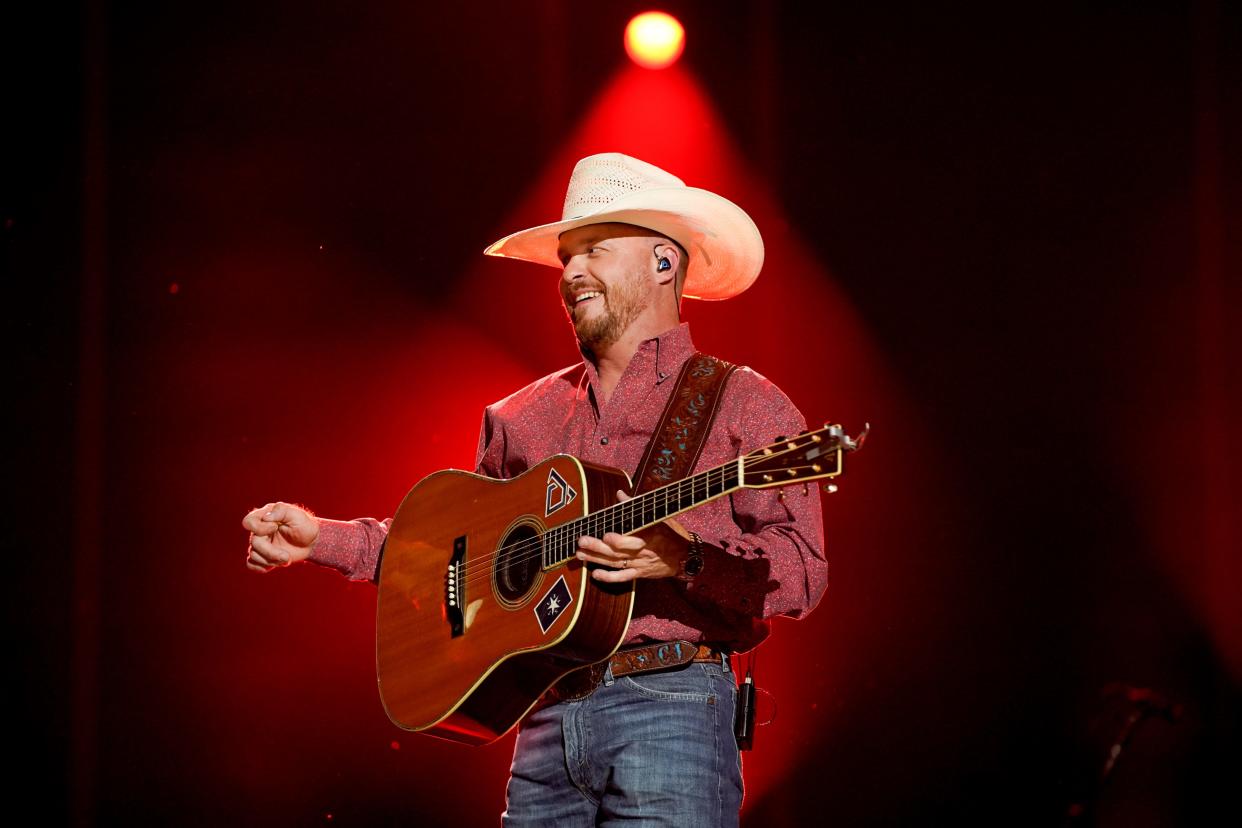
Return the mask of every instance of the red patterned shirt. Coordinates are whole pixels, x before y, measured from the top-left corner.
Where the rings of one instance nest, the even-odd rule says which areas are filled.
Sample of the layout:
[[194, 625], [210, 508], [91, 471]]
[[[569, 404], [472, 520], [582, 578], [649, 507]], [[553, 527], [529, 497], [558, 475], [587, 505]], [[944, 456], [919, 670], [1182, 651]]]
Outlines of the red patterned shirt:
[[[827, 575], [818, 487], [795, 486], [781, 490], [741, 490], [680, 515], [677, 520], [703, 537], [705, 566], [695, 580], [639, 579], [628, 642], [682, 639], [712, 643], [742, 652], [767, 637], [767, 618], [779, 615], [798, 617], [813, 609], [826, 589]], [[621, 469], [633, 476], [667, 402], [683, 362], [695, 352], [686, 323], [641, 344], [606, 403], [602, 404], [596, 365], [588, 359], [543, 378], [485, 409], [478, 450], [477, 472], [494, 478], [513, 478], [554, 453], [568, 453], [588, 462]], [[796, 434], [807, 427], [799, 411], [772, 382], [744, 367], [730, 376], [696, 470], [708, 469], [773, 442], [777, 436]], [[389, 523], [366, 519], [344, 522], [323, 519], [311, 560], [336, 568], [355, 579], [375, 579], [378, 557]]]

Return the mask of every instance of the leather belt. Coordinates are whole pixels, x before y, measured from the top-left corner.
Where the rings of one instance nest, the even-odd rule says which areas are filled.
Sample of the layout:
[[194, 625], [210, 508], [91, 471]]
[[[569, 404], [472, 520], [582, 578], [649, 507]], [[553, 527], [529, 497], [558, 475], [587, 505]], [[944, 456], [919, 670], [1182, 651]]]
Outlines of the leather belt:
[[721, 663], [728, 652], [708, 644], [696, 644], [681, 640], [624, 647], [607, 659], [576, 670], [566, 675], [548, 690], [544, 697], [547, 703], [579, 699], [590, 695], [603, 679], [609, 666], [614, 677], [677, 669], [696, 662], [710, 662]]
[[721, 663], [725, 652], [708, 644], [695, 644], [682, 640], [622, 648], [607, 660], [614, 677], [669, 669], [695, 662], [712, 662]]

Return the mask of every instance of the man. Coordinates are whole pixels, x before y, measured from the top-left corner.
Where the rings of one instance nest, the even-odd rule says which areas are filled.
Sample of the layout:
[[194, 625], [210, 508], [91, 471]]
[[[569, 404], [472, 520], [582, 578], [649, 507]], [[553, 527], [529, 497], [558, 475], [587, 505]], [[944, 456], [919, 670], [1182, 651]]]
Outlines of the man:
[[[635, 608], [622, 652], [656, 642], [689, 641], [696, 660], [670, 669], [646, 670], [653, 648], [610, 660], [579, 693], [558, 684], [521, 723], [507, 795], [506, 825], [597, 825], [628, 818], [646, 825], [695, 826], [736, 825], [742, 798], [740, 760], [733, 732], [736, 687], [727, 654], [751, 649], [765, 638], [773, 615], [801, 616], [817, 605], [827, 581], [818, 490], [801, 486], [786, 490], [742, 490], [633, 536], [583, 537], [577, 553], [600, 581], [638, 581]], [[485, 253], [545, 263], [561, 269], [560, 292], [583, 355], [582, 361], [537, 381], [485, 410], [477, 457], [478, 473], [499, 478], [512, 477], [560, 451], [633, 474], [646, 450], [683, 365], [696, 352], [680, 316], [681, 298], [724, 299], [740, 293], [756, 279], [764, 257], [761, 236], [745, 212], [721, 196], [691, 187], [659, 168], [617, 153], [581, 159], [570, 180], [562, 220], [513, 234], [490, 246]], [[307, 559], [336, 568], [354, 579], [374, 579], [387, 523], [368, 519], [346, 522], [321, 519], [291, 504], [273, 503], [250, 512], [242, 523], [252, 534], [248, 566], [259, 572]], [[747, 368], [730, 374], [696, 468], [710, 468], [806, 427], [801, 414], [773, 384]]]

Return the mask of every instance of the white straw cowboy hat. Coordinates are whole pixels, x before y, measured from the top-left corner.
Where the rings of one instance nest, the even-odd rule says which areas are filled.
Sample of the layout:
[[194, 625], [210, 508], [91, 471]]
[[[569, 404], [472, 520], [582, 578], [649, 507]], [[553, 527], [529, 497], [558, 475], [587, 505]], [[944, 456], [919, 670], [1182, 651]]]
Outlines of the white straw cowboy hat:
[[569, 229], [613, 221], [647, 228], [677, 241], [688, 253], [689, 264], [682, 295], [694, 299], [715, 300], [731, 298], [748, 288], [759, 274], [764, 258], [763, 240], [753, 221], [742, 209], [719, 195], [697, 188], [687, 187], [681, 179], [653, 165], [619, 153], [605, 153], [585, 157], [577, 163], [568, 184], [562, 220], [514, 233], [488, 246], [484, 254], [530, 261], [558, 268], [563, 266], [557, 255], [558, 237]]

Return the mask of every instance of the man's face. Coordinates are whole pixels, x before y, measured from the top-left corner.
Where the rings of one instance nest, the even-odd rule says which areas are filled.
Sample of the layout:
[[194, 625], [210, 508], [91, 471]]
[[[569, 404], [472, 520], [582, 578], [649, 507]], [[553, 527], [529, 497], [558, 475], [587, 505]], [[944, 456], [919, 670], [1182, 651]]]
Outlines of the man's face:
[[561, 295], [580, 342], [594, 351], [615, 344], [637, 318], [650, 306], [655, 283], [652, 277], [654, 262], [654, 244], [661, 238], [648, 230], [624, 224], [611, 223], [583, 226], [560, 235], [558, 254], [564, 267], [560, 285]]

